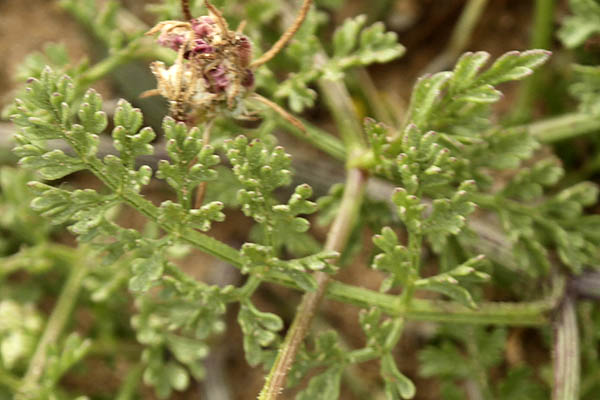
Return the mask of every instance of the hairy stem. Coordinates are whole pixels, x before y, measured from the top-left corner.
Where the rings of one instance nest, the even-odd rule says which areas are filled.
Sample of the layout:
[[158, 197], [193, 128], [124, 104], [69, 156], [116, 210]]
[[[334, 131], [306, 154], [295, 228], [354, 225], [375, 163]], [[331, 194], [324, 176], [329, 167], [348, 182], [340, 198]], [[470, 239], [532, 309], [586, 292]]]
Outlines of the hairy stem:
[[189, 0], [181, 0], [182, 14], [184, 18], [184, 20], [189, 21], [193, 18], [190, 9]]
[[[315, 275], [317, 282], [317, 291], [306, 293], [302, 299], [294, 320], [279, 351], [278, 355], [259, 396], [259, 400], [273, 400], [284, 390], [287, 374], [295, 358], [301, 344], [307, 333], [318, 306], [324, 295], [329, 281], [329, 275], [318, 271]], [[339, 211], [329, 232], [325, 246], [325, 250], [331, 250], [341, 252], [345, 246], [352, 228], [356, 220], [362, 200], [366, 178], [365, 172], [357, 169], [349, 169], [346, 186]]]
[[282, 50], [293, 37], [304, 21], [312, 3], [312, 0], [304, 0], [300, 10], [295, 20], [290, 27], [286, 30], [275, 44], [270, 49], [257, 59], [250, 64], [250, 69], [255, 69], [269, 61], [278, 53]]
[[553, 359], [554, 381], [552, 400], [579, 399], [580, 361], [579, 336], [575, 308], [575, 301], [571, 296], [567, 296], [560, 308], [556, 317], [555, 323], [555, 327]]
[[262, 103], [266, 105], [275, 111], [287, 121], [305, 134], [306, 130], [302, 123], [296, 118], [276, 103], [258, 94], [254, 93], [251, 96], [251, 97]]

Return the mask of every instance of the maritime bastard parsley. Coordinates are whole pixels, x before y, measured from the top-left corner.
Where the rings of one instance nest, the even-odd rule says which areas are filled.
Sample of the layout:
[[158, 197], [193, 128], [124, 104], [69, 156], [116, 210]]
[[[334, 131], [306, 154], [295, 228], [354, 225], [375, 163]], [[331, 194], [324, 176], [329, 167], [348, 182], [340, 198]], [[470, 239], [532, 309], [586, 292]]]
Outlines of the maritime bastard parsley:
[[[546, 143], [597, 130], [597, 65], [576, 65], [570, 90], [579, 104], [576, 112], [522, 125], [496, 112], [505, 83], [526, 80], [552, 56], [548, 50], [511, 51], [494, 58], [485, 51], [465, 52], [445, 70], [417, 78], [405, 108], [376, 109], [386, 103], [360, 79], [369, 64], [391, 62], [406, 52], [394, 33], [363, 15], [348, 18], [330, 33], [323, 27], [338, 3], [304, 1], [297, 10], [284, 1], [252, 2], [164, 1], [151, 6], [160, 21], [151, 29], [116, 2], [62, 0], [59, 4], [81, 22], [109, 52], [96, 63], [73, 63], [64, 47], [53, 45], [25, 60], [18, 75], [26, 81], [7, 112], [16, 128], [14, 152], [21, 166], [0, 171], [0, 227], [8, 239], [1, 238], [0, 290], [7, 295], [0, 300], [0, 394], [22, 399], [142, 398], [148, 385], [158, 398], [176, 398], [175, 392], [192, 393], [195, 382], [213, 382], [221, 341], [245, 354], [245, 366], [265, 373], [262, 389], [248, 385], [235, 393], [247, 399], [417, 398], [421, 393], [443, 399], [548, 399], [592, 399], [597, 391], [599, 307], [583, 298], [598, 299], [597, 261], [600, 254], [600, 218], [590, 211], [597, 204], [598, 186], [568, 173]], [[90, 86], [131, 61], [148, 63], [156, 84], [142, 96], [160, 95], [168, 105], [158, 126], [144, 126], [151, 112], [134, 107], [135, 98], [108, 103]], [[325, 181], [326, 187], [294, 165], [294, 147], [279, 144], [291, 135], [316, 147], [333, 160], [345, 182]], [[581, 46], [599, 27], [600, 4], [592, 0], [571, 0], [573, 16], [567, 17], [558, 35], [567, 47]], [[68, 382], [97, 359], [124, 363], [128, 371], [120, 386], [101, 393]], [[335, 302], [336, 309], [358, 310], [359, 341], [348, 338], [343, 327], [318, 313], [324, 297]], [[253, 226], [239, 244], [214, 235], [215, 227], [235, 224], [235, 210]], [[332, 120], [336, 136], [299, 114], [316, 106]], [[277, 308], [263, 299], [262, 292], [272, 297], [304, 294], [294, 314], [292, 300]], [[524, 356], [521, 336], [531, 334], [540, 342], [537, 357]], [[193, 256], [219, 260], [190, 268], [181, 259]], [[55, 240], [66, 228], [78, 241], [73, 247]], [[74, 310], [91, 316], [87, 326], [74, 324]], [[362, 278], [351, 281], [337, 276], [344, 269]], [[236, 279], [222, 280], [230, 265], [237, 268]], [[399, 342], [417, 337], [412, 350]], [[45, 282], [54, 275], [61, 278], [58, 286]], [[49, 315], [45, 298], [56, 299]], [[149, 190], [156, 184], [163, 190], [159, 196]], [[356, 105], [366, 100], [365, 117]], [[319, 170], [317, 156], [308, 169]], [[273, 34], [278, 19], [283, 34]], [[122, 216], [136, 214], [134, 223]]]

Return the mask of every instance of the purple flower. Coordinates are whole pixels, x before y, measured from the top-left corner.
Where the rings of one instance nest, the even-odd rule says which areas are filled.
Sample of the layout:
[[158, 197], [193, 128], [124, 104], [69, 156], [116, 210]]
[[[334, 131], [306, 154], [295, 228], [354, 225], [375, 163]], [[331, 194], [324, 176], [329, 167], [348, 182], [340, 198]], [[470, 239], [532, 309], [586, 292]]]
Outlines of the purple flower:
[[180, 47], [184, 44], [185, 40], [183, 35], [178, 34], [170, 32], [171, 33], [165, 33], [161, 34], [158, 38], [158, 43], [162, 46], [169, 48], [173, 50], [178, 51]]
[[227, 69], [222, 65], [220, 65], [215, 68], [210, 70], [209, 73], [211, 79], [212, 85], [211, 85], [214, 92], [219, 92], [224, 91], [227, 87], [229, 83], [229, 79], [227, 76]]
[[250, 69], [245, 69], [243, 78], [242, 79], [241, 83], [243, 87], [249, 88], [253, 86], [255, 81], [254, 74], [252, 70]]
[[203, 38], [211, 34], [213, 30], [213, 26], [217, 24], [212, 17], [208, 16], [202, 16], [197, 18], [196, 18], [191, 21], [192, 28], [195, 33], [198, 37]]
[[212, 53], [214, 50], [214, 48], [203, 40], [201, 39], [195, 39], [193, 47], [191, 51], [195, 54], [199, 54]]

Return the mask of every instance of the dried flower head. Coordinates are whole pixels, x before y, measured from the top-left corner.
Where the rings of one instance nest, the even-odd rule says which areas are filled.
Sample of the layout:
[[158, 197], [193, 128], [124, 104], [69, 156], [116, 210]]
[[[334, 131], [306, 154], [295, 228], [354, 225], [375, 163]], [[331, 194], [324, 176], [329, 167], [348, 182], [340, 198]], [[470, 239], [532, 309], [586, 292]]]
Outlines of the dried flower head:
[[158, 34], [158, 43], [178, 52], [177, 60], [173, 65], [168, 67], [162, 62], [152, 62], [151, 69], [157, 80], [157, 89], [145, 93], [144, 95], [152, 95], [159, 94], [168, 99], [170, 104], [170, 113], [175, 119], [186, 122], [197, 121], [211, 121], [217, 114], [227, 113], [236, 118], [248, 117], [243, 100], [249, 95], [272, 108], [295, 125], [302, 129], [302, 124], [279, 106], [253, 92], [254, 80], [254, 70], [274, 57], [291, 39], [302, 23], [313, 0], [305, 0], [296, 21], [282, 36], [269, 51], [257, 60], [252, 61], [252, 44], [249, 38], [242, 33], [243, 23], [236, 31], [230, 30], [226, 21], [220, 12], [208, 0], [204, 0], [210, 15], [191, 18], [188, 2], [183, 0], [182, 5], [184, 15], [188, 21], [164, 21], [159, 23], [149, 31], [148, 35]]

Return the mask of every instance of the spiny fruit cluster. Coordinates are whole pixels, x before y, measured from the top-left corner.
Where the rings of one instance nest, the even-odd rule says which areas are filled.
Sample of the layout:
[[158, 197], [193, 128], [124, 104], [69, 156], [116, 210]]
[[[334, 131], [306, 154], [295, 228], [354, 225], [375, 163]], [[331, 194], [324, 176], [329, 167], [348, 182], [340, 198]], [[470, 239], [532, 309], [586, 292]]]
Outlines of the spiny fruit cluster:
[[187, 1], [182, 1], [183, 12], [188, 21], [162, 21], [146, 33], [150, 36], [159, 33], [158, 44], [177, 51], [177, 60], [170, 68], [160, 61], [152, 62], [151, 69], [157, 80], [157, 89], [146, 92], [143, 96], [160, 94], [169, 100], [171, 116], [180, 121], [191, 123], [211, 121], [215, 116], [226, 113], [236, 118], [242, 119], [250, 117], [243, 100], [251, 93], [253, 98], [272, 108], [295, 125], [302, 129], [302, 124], [274, 103], [252, 92], [254, 81], [254, 70], [268, 61], [289, 42], [303, 21], [313, 0], [305, 0], [300, 12], [295, 22], [270, 50], [257, 60], [252, 61], [252, 44], [249, 38], [243, 34], [244, 22], [234, 31], [230, 30], [226, 21], [219, 10], [207, 0], [204, 2], [210, 14], [192, 19]]
[[249, 67], [252, 54], [252, 46], [249, 39], [240, 32], [229, 30], [226, 22], [217, 9], [207, 2], [207, 6], [213, 15], [197, 17], [186, 22], [180, 21], [163, 21], [150, 30], [148, 34], [160, 32], [158, 43], [178, 52], [178, 60], [168, 68], [161, 62], [153, 62], [151, 68], [158, 81], [158, 93], [169, 100], [171, 113], [176, 119], [186, 121], [195, 115], [202, 120], [211, 118], [223, 108], [233, 111], [234, 115], [239, 116], [245, 113], [241, 109], [240, 95], [254, 85], [254, 73]]

